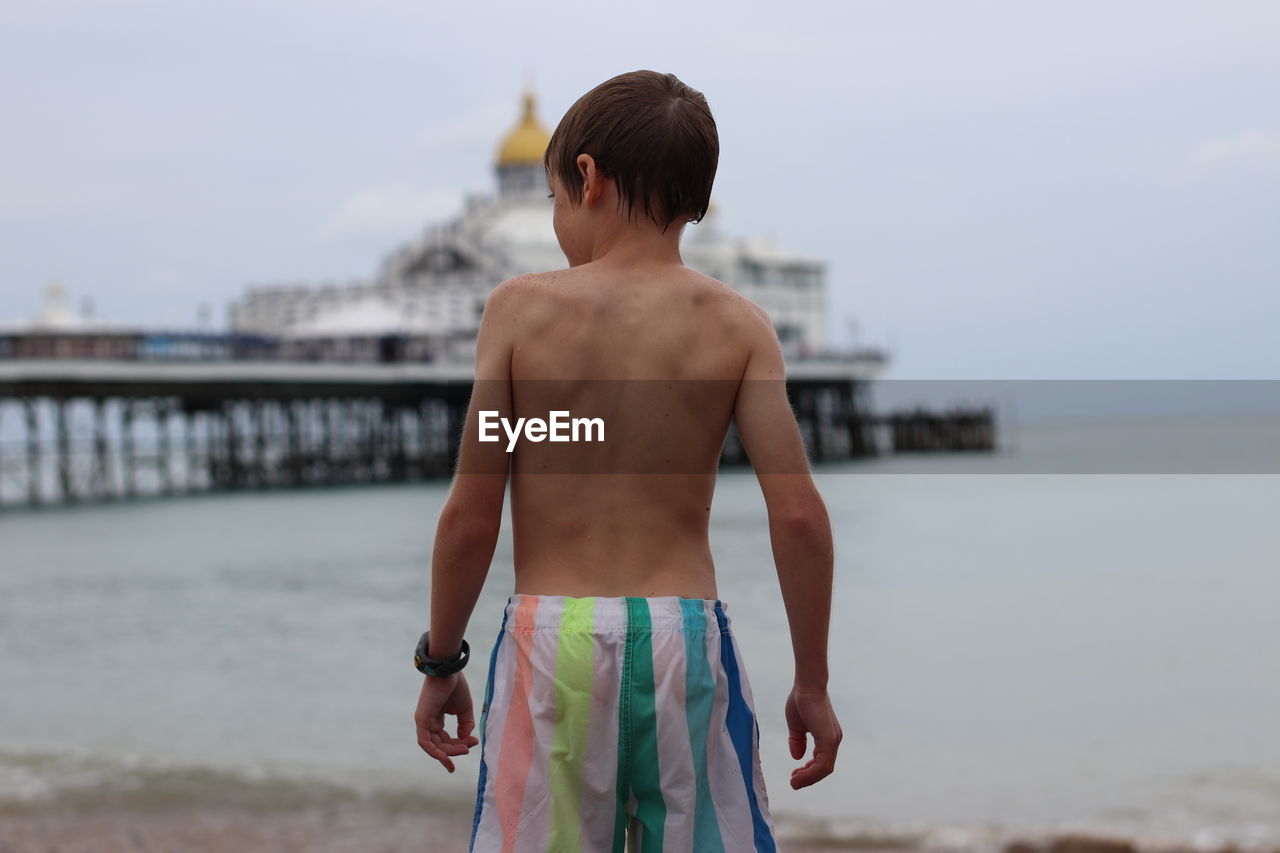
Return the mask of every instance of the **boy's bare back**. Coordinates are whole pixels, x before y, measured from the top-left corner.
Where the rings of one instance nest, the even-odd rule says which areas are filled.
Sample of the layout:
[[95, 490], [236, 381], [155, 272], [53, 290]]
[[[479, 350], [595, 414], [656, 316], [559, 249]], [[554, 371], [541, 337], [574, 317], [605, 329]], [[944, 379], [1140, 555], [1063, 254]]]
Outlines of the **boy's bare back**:
[[509, 352], [513, 416], [546, 418], [553, 409], [604, 420], [605, 442], [564, 444], [519, 442], [513, 454], [511, 488], [517, 592], [569, 595], [677, 595], [690, 598], [716, 598], [715, 574], [707, 534], [717, 464], [751, 354], [772, 341], [772, 327], [759, 309], [723, 283], [672, 262], [623, 266], [589, 262], [567, 270], [524, 276], [506, 283], [493, 306], [493, 327], [503, 339], [482, 344]]

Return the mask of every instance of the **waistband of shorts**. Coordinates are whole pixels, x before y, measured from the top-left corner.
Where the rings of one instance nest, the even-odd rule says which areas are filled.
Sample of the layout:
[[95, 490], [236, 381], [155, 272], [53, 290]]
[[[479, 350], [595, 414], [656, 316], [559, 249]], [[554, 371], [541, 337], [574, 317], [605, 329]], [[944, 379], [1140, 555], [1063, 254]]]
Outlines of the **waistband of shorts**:
[[630, 631], [729, 632], [730, 624], [726, 605], [719, 599], [695, 599], [672, 596], [642, 597], [577, 597], [518, 593], [510, 596], [505, 609], [504, 624], [508, 630], [553, 630], [559, 632], [613, 633]]

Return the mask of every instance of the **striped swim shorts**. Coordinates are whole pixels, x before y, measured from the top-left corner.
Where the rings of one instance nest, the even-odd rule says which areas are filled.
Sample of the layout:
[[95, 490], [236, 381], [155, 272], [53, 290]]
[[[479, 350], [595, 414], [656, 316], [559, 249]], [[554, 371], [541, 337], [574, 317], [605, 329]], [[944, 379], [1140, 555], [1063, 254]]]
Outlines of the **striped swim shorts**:
[[490, 663], [480, 723], [481, 759], [470, 850], [482, 853], [568, 853], [572, 851], [656, 853], [734, 853], [777, 850], [759, 758], [759, 737], [749, 684], [721, 601], [672, 597], [571, 597], [516, 594], [509, 599]]

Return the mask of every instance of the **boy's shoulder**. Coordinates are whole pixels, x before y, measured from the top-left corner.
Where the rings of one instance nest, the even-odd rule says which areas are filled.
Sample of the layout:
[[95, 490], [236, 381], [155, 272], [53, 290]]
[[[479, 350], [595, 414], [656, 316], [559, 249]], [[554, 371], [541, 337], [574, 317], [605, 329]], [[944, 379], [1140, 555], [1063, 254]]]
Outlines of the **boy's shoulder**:
[[515, 326], [526, 326], [549, 313], [550, 303], [558, 297], [548, 273], [527, 273], [508, 278], [495, 287], [485, 299], [481, 327], [502, 328], [514, 331]]
[[514, 276], [503, 281], [491, 291], [485, 303], [485, 313], [529, 312], [558, 301], [562, 301], [569, 295], [563, 286], [566, 270], [555, 270], [547, 272], [527, 273]]
[[[581, 266], [542, 272], [524, 273], [505, 280], [492, 291], [486, 306], [499, 310], [517, 310], [534, 311], [540, 308], [553, 309], [586, 298], [599, 298], [598, 289], [589, 286], [593, 272]], [[685, 266], [673, 270], [674, 284], [697, 302], [712, 305], [727, 319], [740, 321], [746, 326], [757, 328], [763, 324], [772, 329], [772, 324], [767, 312], [740, 292], [720, 280]]]
[[524, 273], [504, 280], [491, 291], [486, 304], [492, 304], [503, 306], [529, 299], [539, 291], [546, 288], [550, 283], [549, 277], [555, 273]]
[[693, 290], [695, 300], [708, 302], [714, 307], [716, 318], [722, 323], [722, 331], [749, 338], [770, 337], [774, 335], [774, 327], [767, 311], [737, 290], [716, 278], [686, 267], [688, 277], [687, 283]]

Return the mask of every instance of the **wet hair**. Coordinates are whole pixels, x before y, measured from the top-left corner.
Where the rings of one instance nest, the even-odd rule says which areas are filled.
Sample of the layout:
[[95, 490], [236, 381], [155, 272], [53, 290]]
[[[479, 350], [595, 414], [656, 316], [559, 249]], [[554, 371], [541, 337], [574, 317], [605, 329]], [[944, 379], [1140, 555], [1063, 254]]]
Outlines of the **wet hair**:
[[583, 181], [575, 160], [581, 153], [591, 155], [601, 173], [613, 179], [629, 217], [641, 212], [665, 229], [677, 220], [700, 221], [707, 211], [718, 162], [719, 146], [715, 122], [705, 97], [672, 74], [641, 70], [617, 75], [582, 95], [567, 111], [552, 135], [543, 158], [548, 177], [556, 176], [576, 203], [582, 200]]

